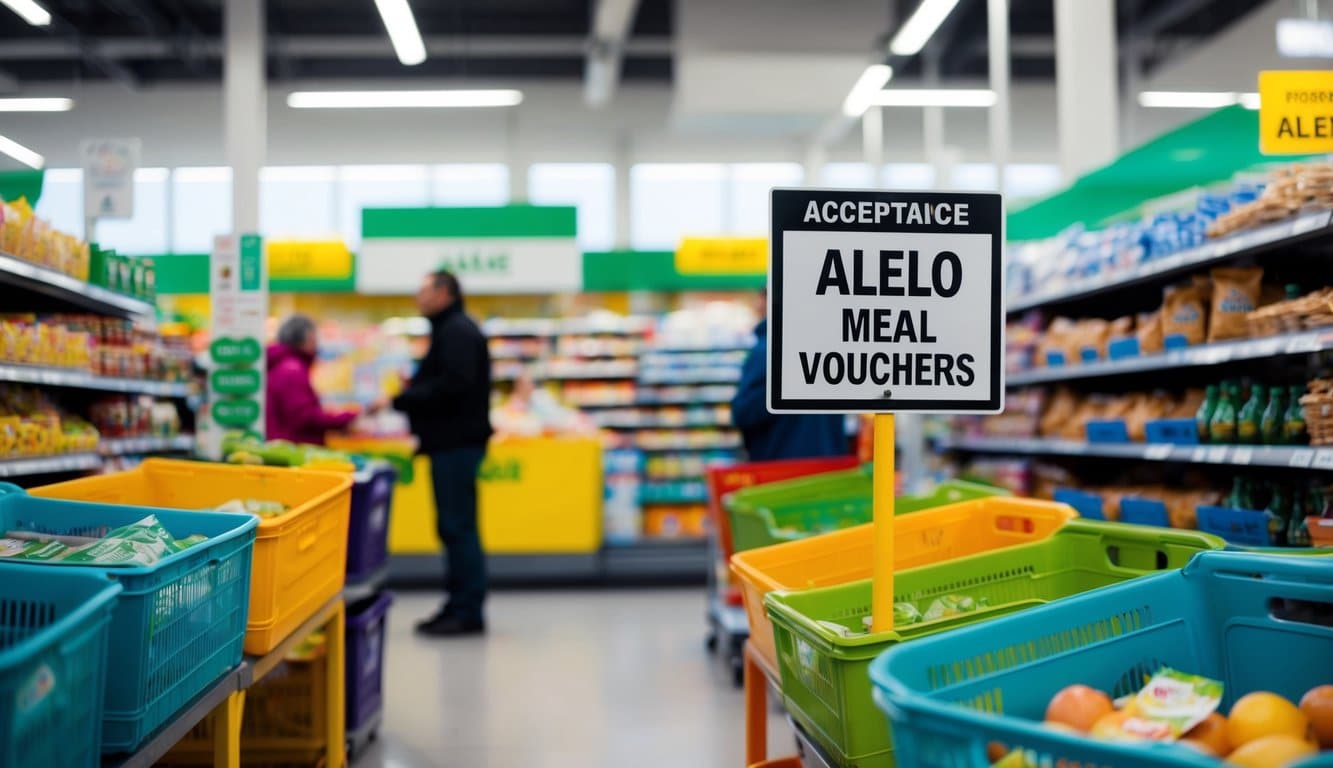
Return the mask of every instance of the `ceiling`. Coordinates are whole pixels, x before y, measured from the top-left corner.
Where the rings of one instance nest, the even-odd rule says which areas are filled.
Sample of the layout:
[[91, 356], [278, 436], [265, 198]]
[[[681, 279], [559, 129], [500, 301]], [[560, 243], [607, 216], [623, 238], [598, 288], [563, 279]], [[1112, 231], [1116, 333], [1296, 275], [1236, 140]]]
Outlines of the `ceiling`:
[[[271, 81], [395, 78], [400, 80], [537, 79], [577, 81], [583, 78], [596, 0], [416, 0], [411, 4], [431, 56], [421, 66], [403, 67], [395, 58], [372, 0], [266, 0]], [[215, 81], [221, 78], [221, 0], [41, 0], [57, 19], [47, 30], [32, 27], [0, 7], [0, 89], [13, 90], [31, 84], [113, 80], [132, 88], [161, 84]], [[1254, 0], [1117, 0], [1120, 39], [1136, 43], [1120, 50], [1138, 50], [1138, 67], [1145, 75], [1168, 59], [1214, 35], [1256, 6]], [[986, 76], [986, 0], [963, 0], [923, 55], [891, 62], [906, 77], [921, 75], [926, 61], [937, 57], [941, 78], [975, 78]], [[670, 83], [678, 49], [673, 0], [640, 0], [624, 53], [622, 78], [627, 81]], [[1053, 0], [1011, 0], [1012, 72], [1017, 80], [1054, 79]], [[889, 19], [906, 19], [919, 0], [884, 0]], [[867, 31], [867, 40], [848, 41], [849, 53], [862, 53], [870, 42], [887, 40], [894, 29]], [[813, 7], [833, 0], [810, 0]]]

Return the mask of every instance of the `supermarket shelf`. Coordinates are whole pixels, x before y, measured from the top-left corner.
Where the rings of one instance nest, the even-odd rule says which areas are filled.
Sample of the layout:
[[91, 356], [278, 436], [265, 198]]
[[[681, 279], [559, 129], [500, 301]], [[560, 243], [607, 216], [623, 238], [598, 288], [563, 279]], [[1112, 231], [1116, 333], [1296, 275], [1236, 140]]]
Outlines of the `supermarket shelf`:
[[646, 399], [642, 397], [631, 403], [622, 403], [619, 405], [660, 406], [676, 406], [685, 405], [730, 403], [733, 395], [722, 396], [718, 395], [711, 396], [699, 396], [686, 398]]
[[189, 393], [189, 384], [183, 383], [98, 376], [90, 372], [80, 370], [12, 364], [0, 364], [0, 381], [106, 391], [144, 394], [167, 397], [186, 397]]
[[1160, 354], [1074, 365], [1042, 368], [1007, 374], [1007, 386], [1016, 387], [1050, 382], [1118, 375], [1165, 369], [1209, 366], [1231, 362], [1311, 353], [1333, 349], [1333, 327], [1319, 330], [1300, 332], [1270, 337], [1203, 344]]
[[755, 343], [751, 342], [744, 345], [737, 345], [731, 344], [716, 346], [705, 345], [695, 346], [682, 345], [676, 346], [669, 345], [648, 347], [644, 354], [688, 354], [711, 353], [724, 353], [747, 352], [753, 348]]
[[679, 487], [682, 483], [691, 482], [686, 480], [679, 481], [646, 481], [640, 487], [639, 495], [640, 503], [644, 505], [686, 505], [707, 503], [708, 499], [706, 490], [702, 489], [692, 492], [687, 492]]
[[1301, 242], [1326, 235], [1330, 222], [1330, 210], [1308, 213], [1263, 227], [1248, 230], [1170, 255], [1146, 262], [1136, 269], [1124, 271], [1093, 280], [1084, 280], [1049, 291], [1043, 291], [1008, 299], [1006, 312], [1011, 314], [1048, 304], [1068, 302], [1197, 269], [1244, 256], [1271, 250], [1280, 250]]
[[627, 400], [623, 399], [614, 401], [591, 401], [583, 402], [565, 397], [565, 403], [571, 407], [583, 409], [620, 408], [635, 407], [638, 403], [634, 400]]
[[21, 287], [100, 313], [129, 316], [149, 314], [154, 311], [153, 304], [117, 293], [50, 269], [24, 261], [5, 253], [0, 253], [0, 283]]
[[99, 468], [102, 464], [102, 457], [96, 453], [73, 453], [73, 454], [0, 460], [0, 478], [45, 474], [85, 471]]
[[193, 451], [195, 444], [195, 435], [177, 435], [167, 437], [153, 436], [110, 439], [100, 439], [98, 448], [104, 456], [134, 455], [163, 452], [176, 452]]
[[940, 450], [988, 453], [1069, 456], [1130, 459], [1176, 463], [1295, 468], [1303, 469], [1333, 470], [1333, 447], [1217, 445], [1178, 445], [1158, 443], [1090, 443], [1078, 441], [1032, 438], [948, 437], [936, 441]]
[[179, 741], [187, 735], [231, 694], [244, 688], [242, 681], [248, 671], [247, 664], [243, 662], [203, 692], [159, 730], [154, 736], [131, 755], [106, 756], [103, 760], [103, 768], [150, 768], [160, 761]]
[[651, 429], [671, 429], [730, 428], [732, 425], [730, 421], [718, 420], [703, 422], [674, 422], [658, 420], [654, 421], [631, 422], [627, 421], [602, 421], [598, 423], [599, 427], [606, 429], [632, 430]]
[[639, 377], [639, 383], [644, 385], [665, 386], [705, 385], [718, 384], [734, 384], [740, 379], [740, 370], [724, 374], [708, 376], [659, 376], [651, 374], [644, 374]]
[[664, 446], [647, 446], [639, 445], [629, 446], [646, 453], [686, 453], [712, 451], [726, 451], [737, 450], [742, 446], [738, 438], [735, 442], [711, 445], [686, 445]]

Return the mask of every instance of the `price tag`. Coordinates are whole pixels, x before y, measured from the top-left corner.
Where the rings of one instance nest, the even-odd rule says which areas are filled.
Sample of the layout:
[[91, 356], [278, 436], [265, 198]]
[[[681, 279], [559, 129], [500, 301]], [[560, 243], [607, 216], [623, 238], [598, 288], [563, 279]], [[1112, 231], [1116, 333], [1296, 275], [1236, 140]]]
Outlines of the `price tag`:
[[1207, 449], [1207, 462], [1216, 464], [1225, 463], [1227, 458], [1228, 450], [1227, 446], [1215, 446]]
[[1233, 451], [1231, 462], [1238, 465], [1247, 465], [1251, 463], [1253, 456], [1253, 449], [1248, 447], [1238, 447]]
[[1312, 215], [1299, 218], [1292, 224], [1292, 235], [1297, 235], [1312, 231], [1326, 226], [1329, 220], [1329, 213], [1319, 213], [1321, 214]]
[[1315, 451], [1308, 449], [1293, 449], [1287, 466], [1295, 468], [1309, 468], [1315, 457]]
[[1146, 447], [1144, 455], [1146, 459], [1157, 461], [1162, 461], [1168, 459], [1172, 452], [1173, 446], [1169, 444], [1153, 444]]
[[1207, 454], [1207, 449], [1203, 446], [1194, 448], [1191, 454], [1190, 461], [1196, 463], [1201, 463], [1205, 461]]
[[1285, 349], [1285, 354], [1297, 354], [1318, 351], [1320, 345], [1318, 341], [1309, 335], [1302, 335], [1291, 339], [1287, 343]]
[[1318, 469], [1333, 470], [1333, 449], [1318, 449], [1312, 464], [1313, 467]]

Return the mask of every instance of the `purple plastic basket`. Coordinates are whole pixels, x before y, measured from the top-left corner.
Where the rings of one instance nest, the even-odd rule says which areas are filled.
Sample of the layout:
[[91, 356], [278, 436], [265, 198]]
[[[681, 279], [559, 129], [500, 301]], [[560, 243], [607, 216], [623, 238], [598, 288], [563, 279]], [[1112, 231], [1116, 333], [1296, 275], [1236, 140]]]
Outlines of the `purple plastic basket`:
[[382, 592], [375, 597], [353, 607], [346, 620], [346, 729], [350, 732], [358, 730], [383, 707], [383, 654], [387, 612], [392, 602], [392, 593]]
[[385, 564], [387, 557], [388, 519], [396, 476], [392, 466], [385, 464], [371, 464], [357, 474], [352, 490], [348, 535], [346, 570], [347, 583], [354, 583], [365, 579]]

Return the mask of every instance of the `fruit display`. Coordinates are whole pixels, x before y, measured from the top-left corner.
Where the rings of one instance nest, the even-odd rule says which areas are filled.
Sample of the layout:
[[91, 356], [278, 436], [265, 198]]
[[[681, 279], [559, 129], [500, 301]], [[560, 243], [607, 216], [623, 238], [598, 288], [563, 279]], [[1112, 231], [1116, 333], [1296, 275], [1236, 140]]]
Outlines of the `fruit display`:
[[[1126, 742], [1145, 741], [1175, 742], [1183, 747], [1219, 759], [1219, 764], [1244, 768], [1284, 768], [1325, 750], [1333, 750], [1333, 685], [1323, 684], [1310, 688], [1297, 703], [1269, 691], [1250, 691], [1236, 699], [1226, 714], [1218, 710], [1223, 697], [1223, 684], [1217, 681], [1163, 667], [1137, 693], [1114, 701], [1104, 692], [1076, 683], [1058, 691], [1047, 706], [1044, 723], [1050, 728], [1095, 739]], [[1010, 750], [995, 741], [988, 746], [988, 755], [995, 768], [1035, 768], [1042, 764], [1037, 754], [1024, 750]]]
[[350, 454], [312, 445], [298, 444], [283, 440], [260, 441], [252, 436], [237, 432], [233, 432], [223, 436], [222, 449], [226, 463], [291, 467], [302, 467], [310, 469], [352, 471], [356, 467], [355, 461]]
[[88, 244], [73, 236], [57, 231], [46, 221], [35, 215], [26, 198], [20, 197], [12, 201], [0, 201], [0, 252], [70, 276], [87, 282], [90, 272], [90, 249]]
[[86, 421], [63, 410], [48, 396], [35, 388], [0, 386], [0, 459], [5, 459], [88, 452], [96, 450], [99, 440], [98, 430]]

